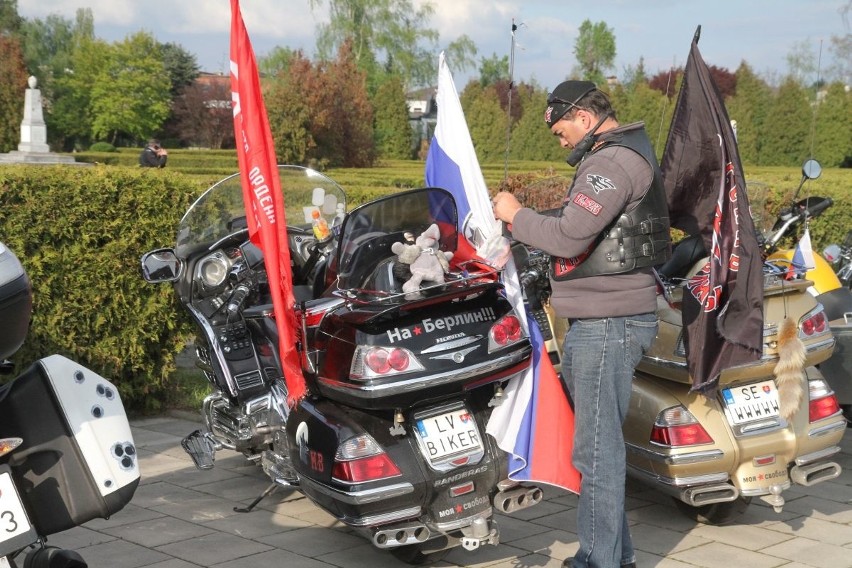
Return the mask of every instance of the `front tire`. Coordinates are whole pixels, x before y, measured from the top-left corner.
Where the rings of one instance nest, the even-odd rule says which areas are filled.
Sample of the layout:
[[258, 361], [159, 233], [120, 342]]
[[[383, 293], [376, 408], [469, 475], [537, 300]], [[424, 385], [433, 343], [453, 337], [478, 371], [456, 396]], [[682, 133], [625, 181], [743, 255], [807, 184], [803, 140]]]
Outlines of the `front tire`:
[[716, 503], [695, 507], [688, 504], [676, 498], [673, 498], [677, 507], [682, 514], [695, 521], [700, 523], [712, 525], [723, 525], [731, 523], [743, 514], [751, 502], [751, 497], [738, 497], [735, 501]]

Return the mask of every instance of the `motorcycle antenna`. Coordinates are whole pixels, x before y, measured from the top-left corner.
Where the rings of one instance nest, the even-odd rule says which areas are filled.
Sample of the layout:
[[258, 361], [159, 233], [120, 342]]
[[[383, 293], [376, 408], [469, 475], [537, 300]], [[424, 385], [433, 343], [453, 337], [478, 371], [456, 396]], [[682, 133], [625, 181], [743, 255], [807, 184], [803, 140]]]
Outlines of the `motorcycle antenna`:
[[506, 146], [504, 165], [504, 183], [508, 178], [508, 165], [510, 146], [512, 119], [512, 93], [514, 85], [513, 76], [515, 44], [515, 33], [522, 24], [516, 25], [514, 18], [512, 18], [509, 69], [508, 99], [507, 110]]

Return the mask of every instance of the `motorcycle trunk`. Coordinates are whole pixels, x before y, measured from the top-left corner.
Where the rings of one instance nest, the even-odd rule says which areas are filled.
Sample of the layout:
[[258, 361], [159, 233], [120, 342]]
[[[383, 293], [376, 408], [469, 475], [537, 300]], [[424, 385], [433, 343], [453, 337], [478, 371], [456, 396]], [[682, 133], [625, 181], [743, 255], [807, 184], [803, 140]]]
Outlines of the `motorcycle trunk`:
[[0, 388], [0, 431], [3, 435], [23, 438], [23, 444], [7, 458], [16, 485], [39, 534], [45, 536], [77, 526], [95, 518], [108, 518], [129, 502], [139, 482], [138, 458], [122, 404], [115, 386], [93, 372], [62, 356], [54, 355], [36, 362], [18, 377]]

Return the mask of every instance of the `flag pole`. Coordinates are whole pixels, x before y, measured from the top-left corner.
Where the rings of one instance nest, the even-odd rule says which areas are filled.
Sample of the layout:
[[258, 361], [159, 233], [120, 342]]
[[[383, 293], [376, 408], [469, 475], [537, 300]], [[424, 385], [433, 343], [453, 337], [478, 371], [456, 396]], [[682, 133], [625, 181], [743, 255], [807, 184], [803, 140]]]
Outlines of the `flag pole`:
[[509, 69], [508, 103], [507, 108], [506, 148], [504, 166], [504, 182], [508, 180], [508, 165], [510, 146], [512, 119], [511, 111], [512, 107], [513, 73], [515, 44], [515, 33], [518, 28], [513, 17], [512, 19]]

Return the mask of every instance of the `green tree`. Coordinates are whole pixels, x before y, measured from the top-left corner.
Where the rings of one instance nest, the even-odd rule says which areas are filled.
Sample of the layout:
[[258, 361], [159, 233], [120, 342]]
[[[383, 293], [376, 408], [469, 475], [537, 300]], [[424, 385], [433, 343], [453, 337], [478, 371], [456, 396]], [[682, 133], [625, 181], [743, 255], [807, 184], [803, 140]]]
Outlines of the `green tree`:
[[23, 20], [19, 14], [17, 8], [17, 0], [0, 0], [0, 35], [17, 34]]
[[109, 51], [104, 67], [99, 70], [91, 87], [92, 134], [96, 138], [110, 138], [114, 144], [121, 132], [139, 141], [159, 130], [169, 113], [171, 83], [166, 69], [159, 55], [156, 40], [146, 32], [138, 32], [115, 44]]
[[294, 164], [306, 164], [310, 154], [316, 146], [311, 130], [329, 121], [331, 114], [330, 109], [319, 106], [317, 98], [321, 87], [319, 83], [318, 73], [311, 62], [298, 50], [293, 55], [286, 70], [281, 72], [278, 80], [270, 83], [264, 95], [269, 120], [277, 156], [280, 162]]
[[829, 85], [816, 107], [816, 118], [813, 131], [814, 138], [813, 145], [813, 157], [819, 160], [825, 167], [838, 167], [846, 160], [852, 158], [852, 93], [848, 92], [843, 83], [836, 82]]
[[812, 45], [808, 40], [803, 40], [793, 44], [792, 48], [786, 57], [789, 73], [795, 80], [804, 85], [816, 79], [817, 58]]
[[661, 157], [674, 110], [674, 106], [664, 94], [652, 88], [645, 83], [640, 83], [632, 88], [616, 87], [610, 95], [611, 101], [616, 111], [616, 116], [621, 124], [637, 122], [644, 122], [646, 131], [655, 148], [658, 158]]
[[411, 159], [413, 149], [413, 132], [408, 120], [408, 109], [402, 81], [398, 76], [390, 75], [379, 87], [373, 99], [373, 104], [375, 111], [375, 122], [374, 131], [378, 156], [384, 158]]
[[500, 105], [498, 96], [493, 86], [484, 87], [476, 81], [471, 81], [465, 88], [460, 97], [466, 120], [476, 153], [480, 162], [497, 162], [503, 160], [505, 156], [506, 140], [506, 114]]
[[529, 85], [521, 84], [517, 88], [518, 95], [516, 99], [522, 110], [521, 116], [513, 128], [510, 143], [510, 157], [515, 160], [536, 160], [557, 161], [564, 160], [566, 153], [560, 146], [557, 140], [551, 133], [543, 119], [547, 96], [546, 91]]
[[481, 57], [479, 69], [480, 76], [479, 81], [483, 87], [496, 84], [499, 80], [509, 80], [509, 59], [508, 55], [499, 58], [495, 52], [490, 58]]
[[574, 49], [574, 54], [578, 63], [579, 75], [581, 79], [592, 81], [599, 85], [604, 85], [606, 81], [606, 72], [614, 67], [613, 63], [616, 55], [616, 44], [614, 32], [604, 22], [592, 23], [589, 19], [582, 21]]
[[[350, 41], [354, 60], [360, 69], [368, 73], [370, 85], [378, 85], [377, 76], [385, 72], [399, 75], [405, 79], [407, 88], [431, 84], [434, 80], [436, 63], [433, 53], [439, 39], [439, 33], [428, 25], [435, 8], [431, 2], [423, 2], [416, 6], [412, 0], [328, 0], [330, 21], [318, 27], [317, 49], [321, 59], [328, 59], [345, 41]], [[465, 35], [450, 44], [447, 50], [454, 58], [456, 70], [463, 69], [470, 61], [470, 53], [476, 51], [472, 41]], [[315, 8], [323, 4], [323, 0], [311, 0], [311, 7]]]
[[171, 84], [171, 93], [172, 97], [179, 95], [182, 90], [193, 83], [193, 82], [199, 75], [200, 68], [195, 55], [189, 52], [179, 44], [170, 42], [159, 45], [160, 55]]
[[18, 40], [13, 36], [0, 34], [0, 152], [6, 152], [17, 149], [20, 138], [20, 124], [23, 117], [24, 101], [24, 95], [28, 78], [22, 52]]
[[275, 77], [282, 73], [286, 72], [289, 68], [291, 61], [297, 56], [297, 52], [289, 48], [279, 46], [275, 46], [266, 54], [258, 58], [258, 68], [261, 75], [269, 77]]
[[743, 164], [758, 165], [763, 165], [762, 148], [766, 141], [764, 130], [768, 113], [773, 97], [770, 87], [759, 77], [755, 74], [747, 63], [742, 62], [736, 71], [737, 83], [737, 91], [735, 95], [726, 101], [729, 118], [737, 122], [737, 137], [739, 154]]
[[812, 121], [812, 112], [807, 91], [790, 75], [780, 86], [767, 115], [779, 119], [767, 121], [764, 128], [765, 138], [761, 165], [796, 166], [800, 165], [810, 153], [810, 136]]

